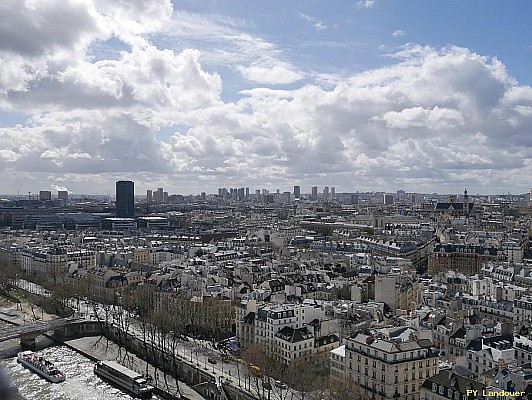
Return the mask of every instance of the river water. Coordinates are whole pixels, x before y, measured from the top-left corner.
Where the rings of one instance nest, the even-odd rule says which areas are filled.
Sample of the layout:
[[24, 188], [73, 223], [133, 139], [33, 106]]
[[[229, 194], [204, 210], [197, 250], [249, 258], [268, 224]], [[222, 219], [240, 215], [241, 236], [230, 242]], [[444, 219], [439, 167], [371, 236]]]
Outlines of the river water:
[[[67, 347], [54, 345], [42, 349], [38, 351], [56, 365], [66, 376], [65, 382], [59, 383], [50, 383], [17, 362], [16, 357], [11, 357], [0, 360], [0, 366], [10, 377], [12, 385], [17, 388], [20, 395], [26, 399], [33, 400], [126, 400], [135, 398], [95, 376], [93, 370], [94, 362]], [[17, 345], [10, 341], [1, 344], [1, 351], [13, 354], [17, 349]]]
[[18, 390], [20, 395], [29, 400], [124, 400], [133, 398], [119, 389], [103, 381], [93, 373], [94, 362], [64, 346], [54, 346], [38, 351], [55, 364], [66, 376], [66, 381], [58, 384], [49, 383], [17, 362], [16, 358], [12, 358], [0, 360], [0, 366], [9, 374], [12, 383]]

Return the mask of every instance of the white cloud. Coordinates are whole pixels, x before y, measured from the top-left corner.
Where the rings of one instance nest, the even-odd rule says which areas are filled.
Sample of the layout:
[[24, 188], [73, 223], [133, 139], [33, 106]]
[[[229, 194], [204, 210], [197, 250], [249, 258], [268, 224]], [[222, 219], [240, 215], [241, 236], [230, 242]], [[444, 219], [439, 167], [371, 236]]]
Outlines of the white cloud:
[[397, 38], [402, 37], [406, 35], [406, 31], [402, 30], [395, 30], [392, 34], [393, 37]]
[[304, 20], [312, 24], [316, 30], [320, 31], [323, 30], [327, 29], [327, 26], [320, 20], [316, 18], [310, 16], [303, 13], [299, 13], [300, 17]]
[[290, 65], [279, 61], [273, 60], [265, 61], [251, 64], [250, 66], [240, 66], [238, 69], [247, 80], [264, 84], [273, 84], [273, 85], [294, 83], [302, 79], [302, 75], [298, 71], [294, 71]]
[[375, 0], [361, 0], [356, 2], [357, 7], [362, 8], [370, 8], [374, 6]]
[[[133, 179], [141, 185], [163, 186], [184, 192], [207, 190], [226, 185], [287, 187], [295, 183], [336, 185], [338, 190], [374, 189], [378, 185], [391, 189], [400, 187], [418, 191], [439, 185], [478, 186], [480, 181], [495, 187], [522, 187], [518, 177], [532, 174], [532, 88], [517, 84], [500, 61], [453, 46], [440, 49], [410, 45], [391, 55], [387, 66], [354, 74], [310, 76], [289, 59], [289, 51], [264, 38], [243, 32], [247, 22], [225, 17], [177, 13], [184, 18], [171, 17], [170, 2], [155, 0], [130, 3], [70, 0], [60, 12], [78, 22], [55, 28], [65, 37], [44, 34], [32, 43], [24, 30], [17, 31], [4, 24], [0, 30], [16, 39], [0, 39], [0, 73], [1, 108], [30, 115], [28, 124], [0, 127], [0, 168], [6, 177], [0, 191], [16, 188], [23, 182], [32, 192], [37, 185], [67, 187], [72, 191], [101, 192], [102, 187], [111, 188], [115, 179]], [[44, 7], [22, 12], [21, 4], [9, 2], [11, 16], [38, 36], [34, 20], [56, 21]], [[240, 92], [231, 102], [223, 102], [222, 94], [228, 83], [217, 70], [222, 67], [241, 74], [248, 82], [238, 81]], [[91, 46], [113, 39], [129, 43], [115, 58], [89, 57]], [[183, 49], [162, 45], [183, 40]]]
[[464, 123], [464, 119], [460, 111], [442, 108], [436, 106], [432, 109], [425, 109], [421, 107], [405, 108], [399, 112], [393, 111], [388, 111], [381, 117], [386, 123], [388, 127], [393, 128], [404, 129], [416, 127], [422, 127], [433, 130], [439, 130], [445, 128], [450, 128], [465, 124]]
[[166, 26], [162, 32], [163, 36], [159, 38], [163, 43], [172, 45], [169, 39], [201, 44], [202, 58], [207, 64], [219, 67], [228, 67], [239, 73], [246, 79], [252, 82], [277, 85], [296, 82], [303, 78], [303, 72], [289, 62], [286, 54], [276, 45], [259, 36], [248, 34], [239, 29], [247, 26], [246, 21], [218, 15], [202, 15], [180, 11], [174, 13], [171, 23]]

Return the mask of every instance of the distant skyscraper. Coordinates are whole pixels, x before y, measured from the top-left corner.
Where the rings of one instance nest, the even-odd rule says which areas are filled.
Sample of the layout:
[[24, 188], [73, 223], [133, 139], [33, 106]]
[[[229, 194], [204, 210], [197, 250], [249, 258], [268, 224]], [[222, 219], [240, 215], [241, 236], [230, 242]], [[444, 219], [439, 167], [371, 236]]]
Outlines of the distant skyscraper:
[[333, 200], [336, 196], [335, 191], [335, 187], [331, 187], [331, 197]]
[[403, 190], [397, 190], [397, 199], [398, 201], [402, 201], [406, 196], [406, 192]]
[[313, 186], [311, 189], [311, 199], [313, 200], [317, 200], [318, 196], [318, 188], [317, 186]]
[[66, 204], [68, 201], [68, 191], [58, 191], [58, 199], [63, 200]]
[[116, 216], [120, 218], [132, 218], [134, 215], [134, 182], [130, 181], [116, 181]]
[[39, 191], [39, 200], [42, 201], [51, 201], [51, 191]]
[[294, 197], [297, 199], [299, 199], [301, 194], [301, 191], [300, 186], [294, 186], [293, 191]]
[[147, 190], [146, 199], [148, 203], [151, 203], [153, 200], [153, 194], [152, 190]]
[[163, 188], [158, 188], [155, 194], [154, 193], [154, 197], [157, 197], [154, 200], [157, 202], [163, 202], [164, 196]]
[[328, 200], [329, 198], [329, 188], [327, 185], [325, 188], [324, 186], [323, 193], [323, 200]]

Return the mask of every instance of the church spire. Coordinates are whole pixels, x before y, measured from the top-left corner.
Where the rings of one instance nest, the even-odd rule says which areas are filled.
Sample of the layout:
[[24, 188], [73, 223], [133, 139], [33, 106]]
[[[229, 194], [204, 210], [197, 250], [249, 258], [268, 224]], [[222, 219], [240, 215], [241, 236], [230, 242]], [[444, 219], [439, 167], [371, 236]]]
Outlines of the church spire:
[[467, 190], [467, 188], [465, 188], [464, 191], [463, 202], [463, 206], [464, 214], [468, 219], [469, 215], [469, 198]]

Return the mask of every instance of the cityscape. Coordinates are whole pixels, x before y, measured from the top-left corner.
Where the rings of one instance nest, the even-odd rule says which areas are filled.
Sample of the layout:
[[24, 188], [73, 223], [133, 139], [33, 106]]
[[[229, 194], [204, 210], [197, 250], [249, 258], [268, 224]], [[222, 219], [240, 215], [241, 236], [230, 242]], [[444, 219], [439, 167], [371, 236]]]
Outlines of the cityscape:
[[[182, 346], [185, 340], [206, 340], [213, 350], [205, 356], [203, 372], [214, 372], [214, 377], [225, 377], [214, 365], [223, 364], [230, 377], [218, 384], [207, 376], [195, 380], [182, 372], [184, 360], [176, 356], [176, 376], [206, 398], [272, 398], [391, 399], [488, 398], [523, 399], [532, 394], [532, 312], [531, 193], [498, 195], [441, 194], [365, 192], [339, 193], [332, 187], [293, 187], [291, 191], [241, 188], [219, 188], [217, 193], [190, 195], [169, 194], [162, 188], [148, 189], [145, 194], [136, 194], [134, 181], [116, 181], [112, 196], [76, 196], [63, 191], [38, 191], [39, 198], [14, 197], [2, 199], [0, 253], [4, 283], [16, 277], [46, 288], [48, 304], [39, 303], [43, 313], [66, 315], [67, 311], [97, 319], [102, 334], [127, 347], [110, 327], [128, 333], [136, 323], [155, 327], [148, 339], [158, 346], [168, 346], [159, 335], [170, 332]], [[3, 286], [3, 294], [15, 293], [11, 286]], [[83, 314], [80, 297], [87, 303]]]
[[344, 1], [222, 0], [1, 0], [0, 9], [0, 400], [131, 400], [137, 398], [195, 400], [532, 400], [532, 25], [530, 0], [499, 1], [351, 0]]

